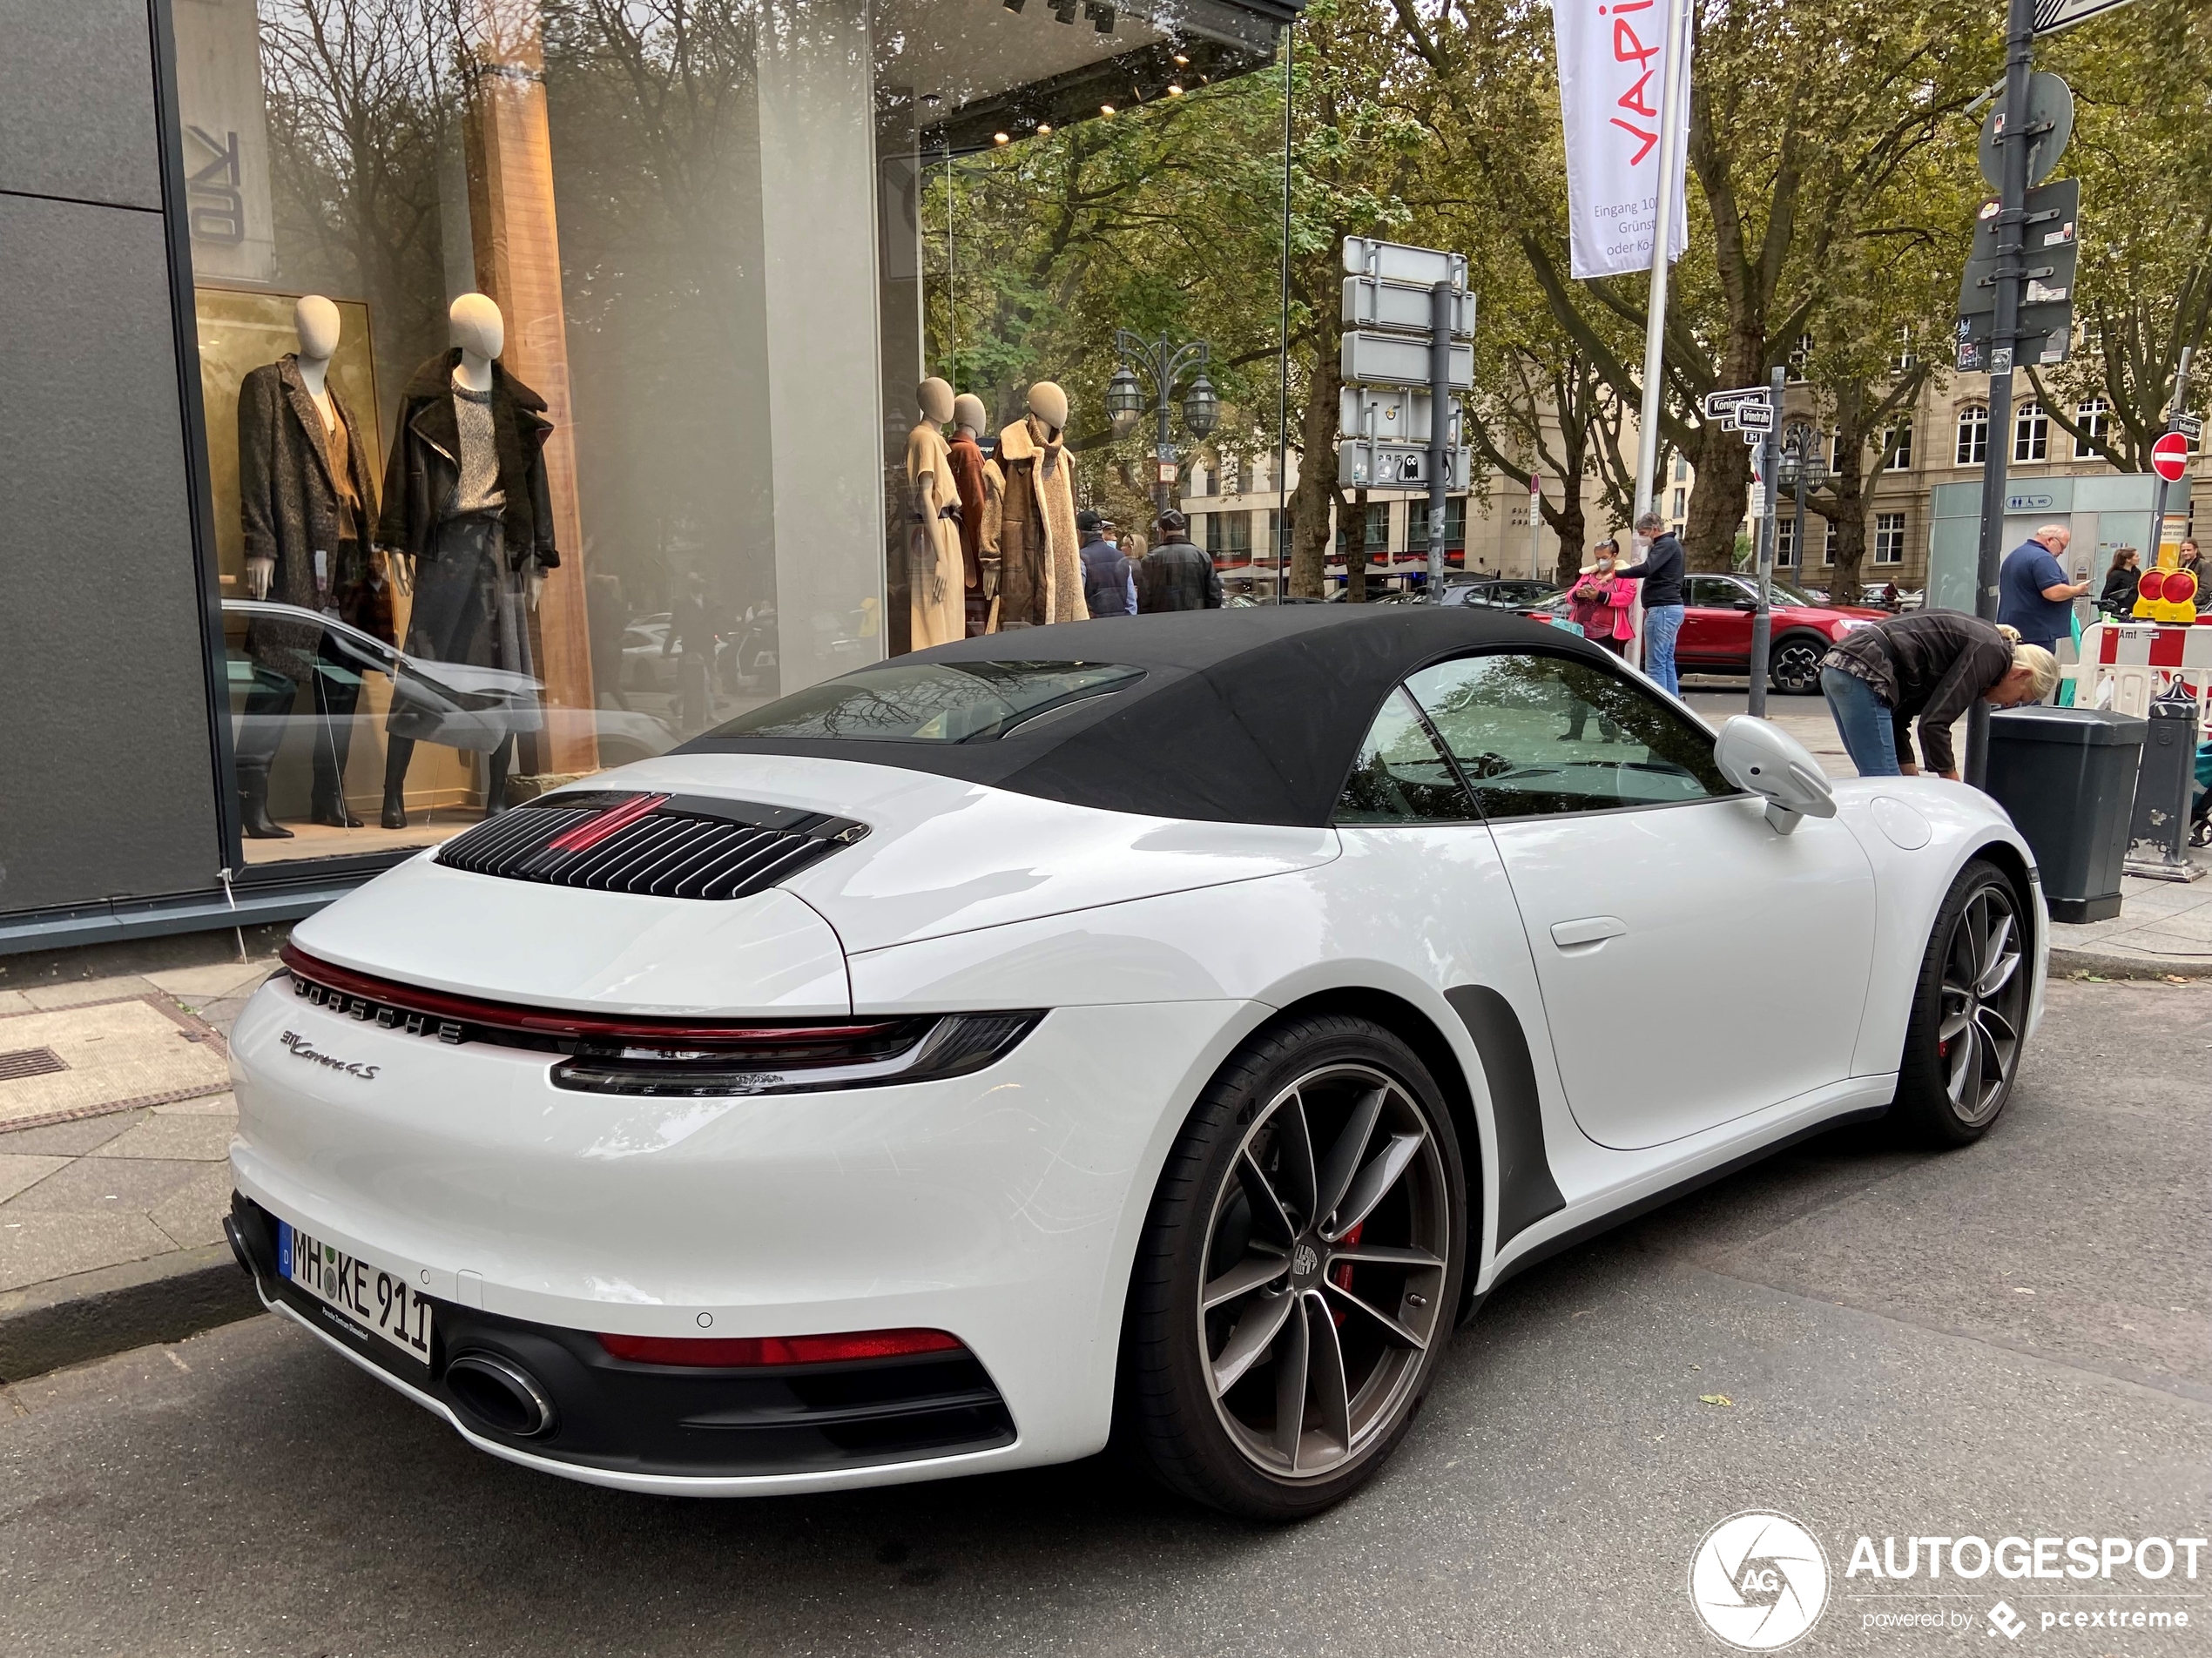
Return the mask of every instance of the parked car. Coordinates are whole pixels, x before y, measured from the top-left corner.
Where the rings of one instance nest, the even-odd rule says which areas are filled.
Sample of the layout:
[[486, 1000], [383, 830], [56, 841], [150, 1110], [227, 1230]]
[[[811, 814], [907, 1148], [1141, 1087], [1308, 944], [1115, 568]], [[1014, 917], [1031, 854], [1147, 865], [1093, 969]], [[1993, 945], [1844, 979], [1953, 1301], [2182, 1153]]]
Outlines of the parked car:
[[[1281, 1522], [1320, 1512], [1372, 1475], [1412, 1427], [1453, 1333], [1507, 1277], [1604, 1228], [1828, 1126], [1885, 1115], [1923, 1140], [1962, 1146], [2000, 1121], [2043, 999], [2047, 920], [2028, 846], [1990, 796], [1929, 778], [1835, 781], [1777, 725], [1739, 716], [1717, 732], [1590, 644], [1494, 610], [1291, 607], [1118, 618], [945, 644], [809, 686], [660, 758], [545, 795], [389, 872], [302, 921], [233, 1028], [239, 1117], [228, 1237], [266, 1304], [492, 1454], [536, 1471], [658, 1497], [826, 1491], [1072, 1461], [1122, 1441], [1175, 1490], [1238, 1515]], [[1424, 1426], [1434, 1446], [1503, 1419], [1482, 1365], [1460, 1365]], [[404, 1438], [383, 1395], [359, 1399], [381, 1445]]]
[[1443, 588], [1440, 602], [1446, 606], [1467, 606], [1525, 611], [1541, 606], [1561, 595], [1562, 590], [1556, 583], [1531, 579], [1496, 578], [1477, 578], [1447, 581]]
[[[1747, 674], [1750, 669], [1753, 612], [1757, 606], [1757, 584], [1752, 578], [1729, 574], [1692, 574], [1686, 578], [1686, 612], [1676, 645], [1676, 665], [1682, 672]], [[1889, 614], [1875, 607], [1835, 607], [1789, 583], [1776, 580], [1772, 584], [1769, 683], [1777, 693], [1811, 694], [1818, 690], [1818, 662], [1836, 639]]]

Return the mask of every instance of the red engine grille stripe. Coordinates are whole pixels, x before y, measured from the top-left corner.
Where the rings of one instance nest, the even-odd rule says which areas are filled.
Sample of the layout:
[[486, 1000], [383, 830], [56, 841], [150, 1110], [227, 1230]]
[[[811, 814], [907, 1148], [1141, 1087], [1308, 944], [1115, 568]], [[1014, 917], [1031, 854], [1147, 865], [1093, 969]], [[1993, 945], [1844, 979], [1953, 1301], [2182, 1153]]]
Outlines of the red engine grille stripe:
[[618, 804], [551, 839], [546, 845], [545, 850], [565, 853], [583, 852], [648, 814], [672, 797], [665, 793], [641, 794]]
[[293, 974], [332, 989], [440, 1018], [556, 1037], [636, 1039], [650, 1042], [691, 1041], [716, 1046], [806, 1043], [842, 1044], [892, 1031], [900, 1021], [860, 1020], [799, 1023], [712, 1022], [597, 1016], [567, 1010], [531, 1008], [401, 984], [323, 961], [287, 941], [280, 953], [286, 966]]

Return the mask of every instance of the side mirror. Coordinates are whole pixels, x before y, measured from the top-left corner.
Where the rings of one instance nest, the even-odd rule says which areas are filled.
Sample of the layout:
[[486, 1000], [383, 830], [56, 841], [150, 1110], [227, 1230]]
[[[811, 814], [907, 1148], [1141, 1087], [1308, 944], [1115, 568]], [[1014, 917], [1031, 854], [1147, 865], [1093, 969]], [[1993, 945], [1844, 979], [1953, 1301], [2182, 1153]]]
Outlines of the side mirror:
[[1755, 612], [1757, 609], [1757, 600], [1746, 597], [1734, 600], [1732, 608], [1741, 612]]
[[1791, 834], [1802, 817], [1833, 818], [1838, 812], [1831, 785], [1813, 756], [1778, 725], [1745, 715], [1729, 718], [1716, 742], [1714, 760], [1730, 784], [1767, 799], [1766, 819], [1778, 834]]

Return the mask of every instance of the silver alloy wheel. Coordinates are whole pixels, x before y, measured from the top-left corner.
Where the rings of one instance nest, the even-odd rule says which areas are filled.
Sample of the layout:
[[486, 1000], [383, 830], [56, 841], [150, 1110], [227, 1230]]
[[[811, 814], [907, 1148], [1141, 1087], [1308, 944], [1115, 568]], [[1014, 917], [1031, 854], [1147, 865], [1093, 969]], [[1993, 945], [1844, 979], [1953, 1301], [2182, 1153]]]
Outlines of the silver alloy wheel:
[[1398, 1080], [1370, 1066], [1338, 1063], [1300, 1076], [1255, 1116], [1212, 1198], [1196, 1333], [1216, 1409], [1232, 1441], [1252, 1464], [1277, 1479], [1314, 1479], [1339, 1469], [1394, 1423], [1414, 1391], [1428, 1347], [1436, 1338], [1453, 1237], [1444, 1161], [1418, 1104]]
[[2018, 1058], [2027, 976], [2024, 972], [2017, 913], [2005, 888], [1993, 883], [1976, 891], [1953, 922], [1944, 948], [1937, 1051], [1951, 1108], [1962, 1125], [1976, 1128], [1990, 1119], [2001, 1104]]
[[1770, 668], [1770, 677], [1776, 688], [1790, 693], [1801, 693], [1813, 689], [1818, 682], [1820, 656], [1824, 654], [1809, 641], [1800, 638], [1784, 642], [1776, 649]]

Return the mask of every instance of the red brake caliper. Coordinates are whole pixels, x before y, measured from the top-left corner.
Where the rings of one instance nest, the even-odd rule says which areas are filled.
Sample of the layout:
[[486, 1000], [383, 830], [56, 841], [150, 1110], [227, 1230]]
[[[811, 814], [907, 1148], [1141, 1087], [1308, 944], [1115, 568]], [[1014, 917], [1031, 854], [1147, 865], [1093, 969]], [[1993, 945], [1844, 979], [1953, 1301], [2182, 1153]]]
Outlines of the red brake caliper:
[[[1330, 1277], [1339, 1288], [1348, 1292], [1352, 1291], [1354, 1264], [1345, 1261], [1331, 1270]], [[1364, 1220], [1353, 1227], [1340, 1242], [1345, 1248], [1356, 1248], [1364, 1230]], [[1348, 1315], [1339, 1310], [1332, 1313], [1333, 1323], [1340, 1328]]]

